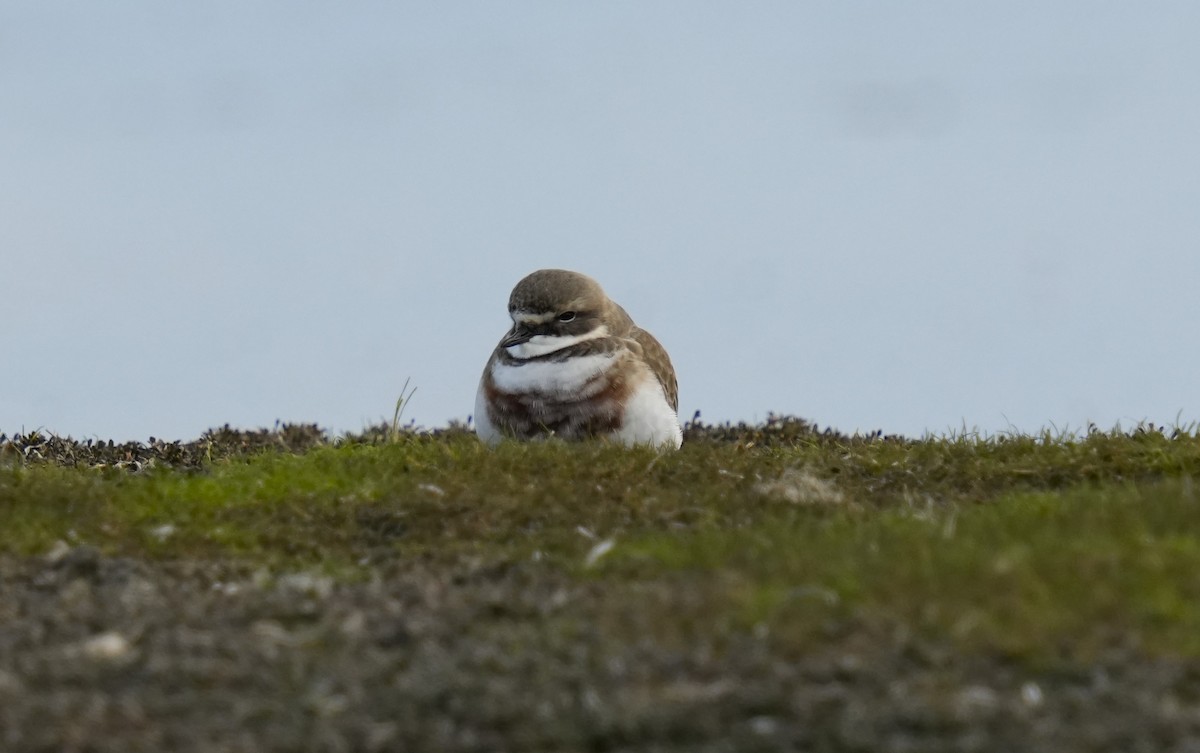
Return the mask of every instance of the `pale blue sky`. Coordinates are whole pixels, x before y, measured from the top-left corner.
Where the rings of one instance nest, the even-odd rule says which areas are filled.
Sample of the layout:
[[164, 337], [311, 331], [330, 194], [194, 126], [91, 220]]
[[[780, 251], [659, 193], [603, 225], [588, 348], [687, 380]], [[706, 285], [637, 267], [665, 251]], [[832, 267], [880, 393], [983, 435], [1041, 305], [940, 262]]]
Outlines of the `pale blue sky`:
[[1200, 419], [1196, 313], [1200, 255], [1200, 3], [1007, 2], [1003, 3], [543, 3], [65, 2], [0, 2], [0, 428], [119, 439], [192, 438], [211, 425], [270, 426], [279, 418], [350, 431], [388, 416], [406, 378], [419, 388], [407, 414], [428, 427], [470, 414], [480, 369], [506, 325], [505, 303], [512, 283], [536, 267], [566, 267], [591, 274], [670, 350], [680, 376], [682, 415], [756, 421], [775, 410], [840, 428], [908, 433], [975, 427], [986, 431]]

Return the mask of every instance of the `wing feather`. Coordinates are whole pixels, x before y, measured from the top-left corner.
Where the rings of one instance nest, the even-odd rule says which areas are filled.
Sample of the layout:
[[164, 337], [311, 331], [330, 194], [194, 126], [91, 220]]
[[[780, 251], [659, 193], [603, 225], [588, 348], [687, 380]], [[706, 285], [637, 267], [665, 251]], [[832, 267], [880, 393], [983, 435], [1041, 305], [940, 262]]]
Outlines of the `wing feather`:
[[668, 402], [673, 410], [678, 412], [678, 387], [676, 375], [666, 350], [653, 335], [644, 330], [634, 326], [626, 337], [638, 346], [634, 350], [640, 350], [643, 358], [662, 386]]

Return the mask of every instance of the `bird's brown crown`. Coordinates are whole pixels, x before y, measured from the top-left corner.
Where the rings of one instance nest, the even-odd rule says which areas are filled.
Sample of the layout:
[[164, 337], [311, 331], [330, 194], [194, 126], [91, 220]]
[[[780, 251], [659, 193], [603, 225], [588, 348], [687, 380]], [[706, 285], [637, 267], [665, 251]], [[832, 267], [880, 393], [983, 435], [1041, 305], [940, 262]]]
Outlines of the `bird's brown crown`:
[[531, 273], [517, 283], [510, 296], [508, 308], [510, 312], [544, 313], [571, 310], [598, 310], [608, 299], [599, 283], [587, 276], [576, 272], [558, 269], [543, 269]]

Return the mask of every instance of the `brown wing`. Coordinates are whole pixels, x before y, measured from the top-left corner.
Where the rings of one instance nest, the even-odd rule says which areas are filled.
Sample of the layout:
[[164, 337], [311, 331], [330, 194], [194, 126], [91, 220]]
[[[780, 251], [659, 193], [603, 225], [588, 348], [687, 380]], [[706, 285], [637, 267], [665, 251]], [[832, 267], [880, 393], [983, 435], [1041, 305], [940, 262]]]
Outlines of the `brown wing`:
[[675, 372], [665, 348], [648, 332], [634, 326], [626, 337], [635, 342], [640, 348], [644, 359], [663, 387], [668, 402], [674, 411], [678, 412], [678, 386]]

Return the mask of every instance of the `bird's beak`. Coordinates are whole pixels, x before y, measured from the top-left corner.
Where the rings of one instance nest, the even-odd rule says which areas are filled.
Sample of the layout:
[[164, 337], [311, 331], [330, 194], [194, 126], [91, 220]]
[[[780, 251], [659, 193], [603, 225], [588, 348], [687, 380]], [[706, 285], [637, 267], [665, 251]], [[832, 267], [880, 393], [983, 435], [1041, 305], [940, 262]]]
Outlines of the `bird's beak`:
[[535, 334], [519, 324], [514, 326], [512, 332], [500, 342], [501, 347], [506, 348], [528, 342]]

